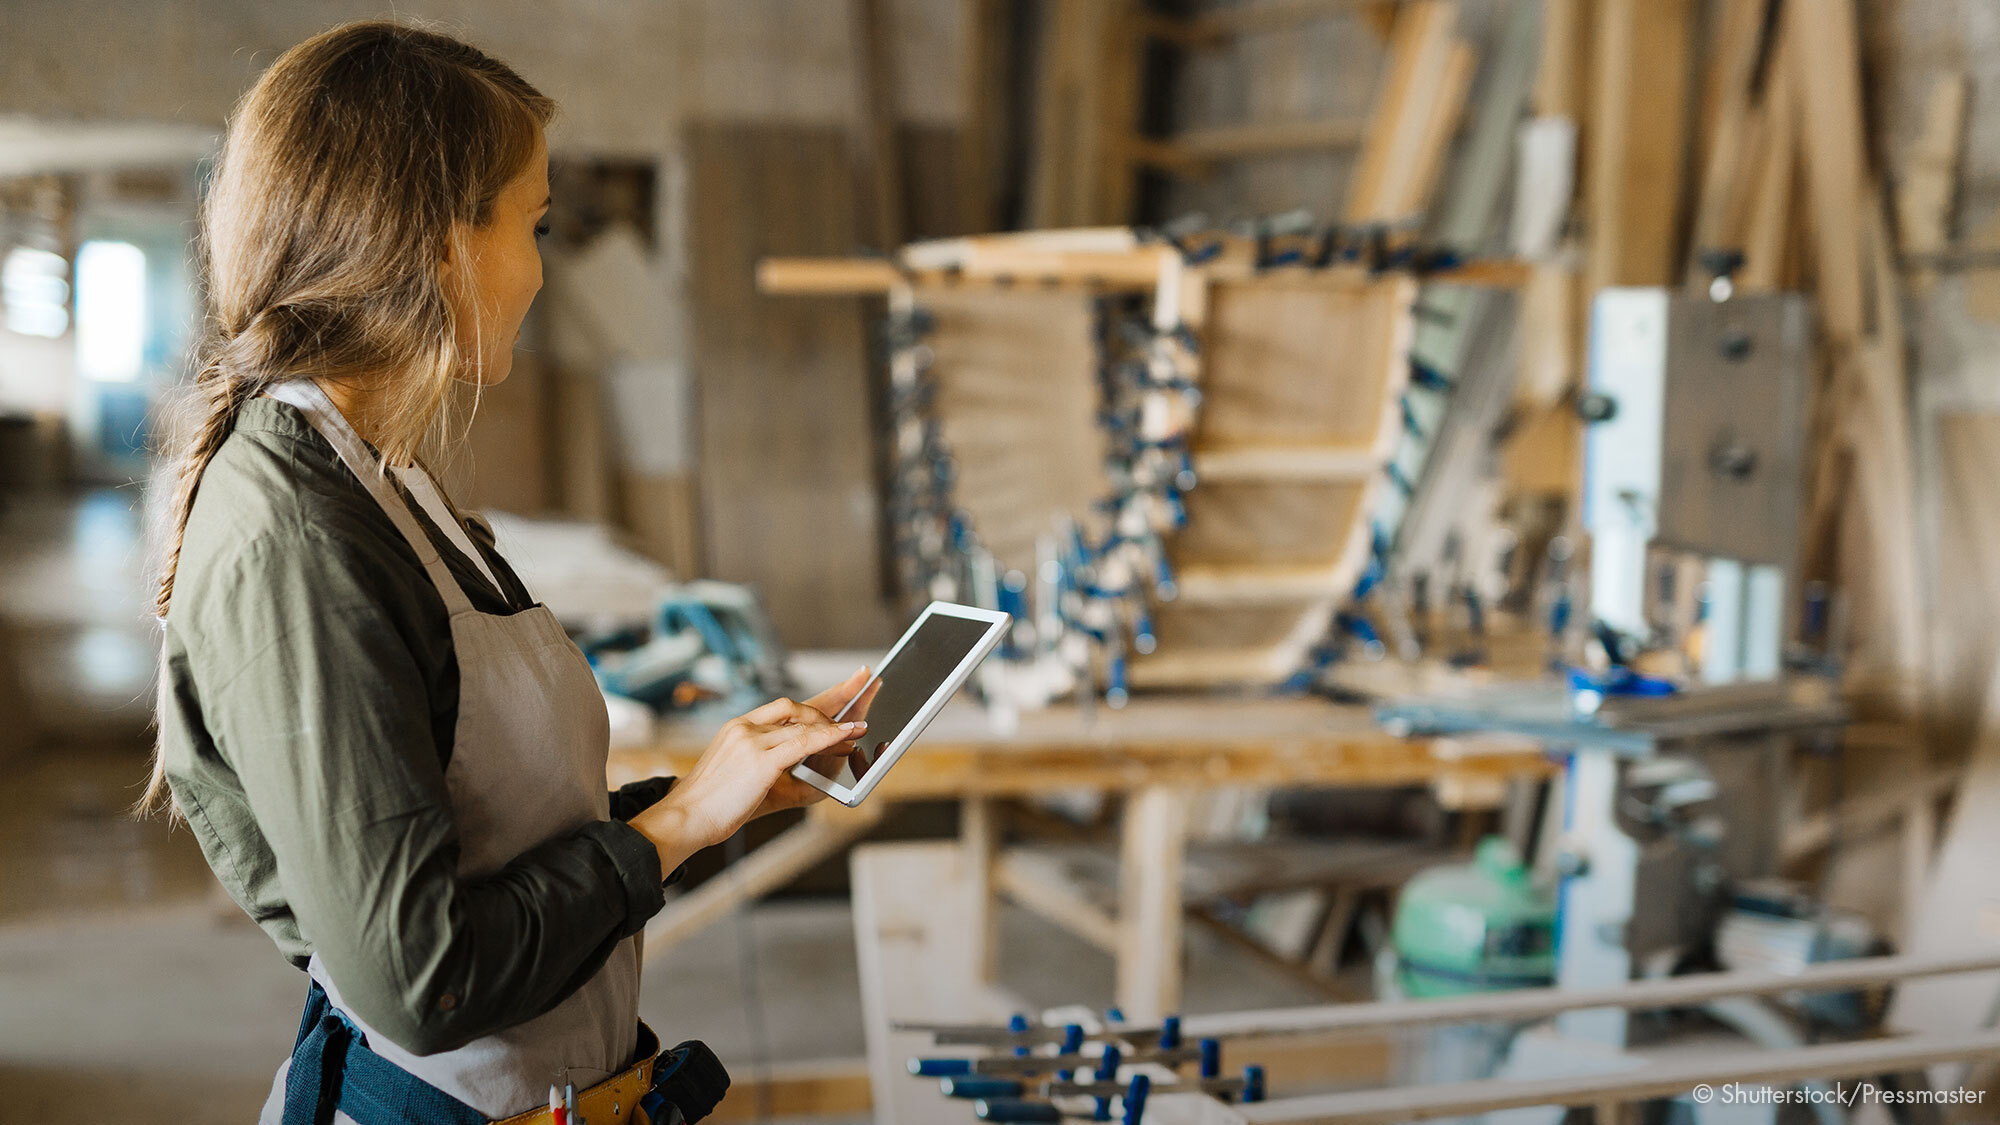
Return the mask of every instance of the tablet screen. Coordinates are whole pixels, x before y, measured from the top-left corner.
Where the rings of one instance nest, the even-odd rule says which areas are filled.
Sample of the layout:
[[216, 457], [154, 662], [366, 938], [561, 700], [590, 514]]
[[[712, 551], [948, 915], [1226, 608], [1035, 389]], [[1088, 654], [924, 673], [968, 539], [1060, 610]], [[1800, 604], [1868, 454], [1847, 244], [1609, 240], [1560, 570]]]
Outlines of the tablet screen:
[[881, 685], [867, 715], [868, 727], [844, 769], [832, 779], [851, 789], [879, 760], [884, 749], [894, 742], [948, 677], [977, 646], [992, 626], [985, 622], [933, 612], [877, 673]]

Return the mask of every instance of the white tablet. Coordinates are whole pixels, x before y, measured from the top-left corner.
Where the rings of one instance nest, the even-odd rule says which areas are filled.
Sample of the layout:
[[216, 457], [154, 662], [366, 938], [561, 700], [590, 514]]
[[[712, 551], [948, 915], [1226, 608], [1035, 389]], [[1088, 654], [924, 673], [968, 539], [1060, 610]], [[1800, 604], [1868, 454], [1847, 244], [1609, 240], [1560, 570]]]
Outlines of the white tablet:
[[[1011, 619], [1007, 613], [935, 601], [928, 606], [885, 657], [858, 699], [878, 680], [881, 685], [866, 716], [868, 727], [836, 777], [826, 777], [803, 763], [793, 769], [793, 775], [851, 807], [859, 804], [1000, 641]], [[844, 707], [836, 721], [847, 715]]]

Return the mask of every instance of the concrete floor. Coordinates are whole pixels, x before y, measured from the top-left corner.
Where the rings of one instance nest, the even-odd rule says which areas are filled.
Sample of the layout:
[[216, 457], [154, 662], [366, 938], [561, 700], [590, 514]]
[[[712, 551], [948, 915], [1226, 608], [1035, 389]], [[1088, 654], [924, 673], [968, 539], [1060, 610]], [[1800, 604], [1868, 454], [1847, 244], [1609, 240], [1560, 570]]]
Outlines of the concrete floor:
[[[306, 982], [216, 888], [188, 832], [126, 815], [145, 776], [155, 633], [142, 586], [135, 490], [104, 490], [83, 495], [13, 499], [0, 512], [0, 654], [12, 656], [23, 700], [0, 709], [0, 724], [16, 748], [4, 753], [13, 815], [0, 824], [0, 1116], [48, 1125], [102, 1121], [240, 1122], [252, 1119], [294, 1034]], [[845, 900], [795, 899], [770, 902], [718, 925], [646, 968], [641, 1011], [668, 1042], [699, 1036], [746, 1078], [763, 1062], [858, 1058], [864, 1049], [850, 914]], [[1107, 956], [1030, 915], [1010, 910], [1002, 918], [1001, 982], [1037, 1006], [1110, 1002], [1113, 966]], [[1295, 986], [1200, 930], [1190, 931], [1188, 1011], [1310, 1002]]]

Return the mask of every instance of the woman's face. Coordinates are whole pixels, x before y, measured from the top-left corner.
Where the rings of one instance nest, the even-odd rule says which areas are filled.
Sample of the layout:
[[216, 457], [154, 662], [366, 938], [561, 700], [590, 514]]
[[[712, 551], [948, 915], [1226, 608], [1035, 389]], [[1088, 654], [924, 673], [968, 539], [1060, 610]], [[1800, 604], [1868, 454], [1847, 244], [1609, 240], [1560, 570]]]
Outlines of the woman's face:
[[466, 374], [489, 386], [503, 381], [511, 371], [512, 357], [523, 319], [542, 284], [542, 265], [537, 242], [550, 202], [546, 143], [538, 138], [535, 152], [520, 174], [499, 193], [486, 225], [461, 228], [447, 265], [456, 283], [447, 287], [457, 301], [457, 341], [461, 355], [478, 359], [479, 364]]

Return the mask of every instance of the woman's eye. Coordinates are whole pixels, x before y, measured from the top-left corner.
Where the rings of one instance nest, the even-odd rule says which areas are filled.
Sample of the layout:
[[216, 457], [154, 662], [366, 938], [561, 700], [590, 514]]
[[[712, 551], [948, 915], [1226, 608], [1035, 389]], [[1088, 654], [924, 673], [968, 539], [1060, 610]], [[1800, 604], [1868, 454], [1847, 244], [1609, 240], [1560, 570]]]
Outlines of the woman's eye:
[[534, 234], [537, 239], [545, 238], [551, 231], [550, 223], [544, 222], [536, 225], [534, 229]]

